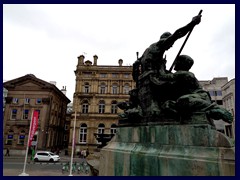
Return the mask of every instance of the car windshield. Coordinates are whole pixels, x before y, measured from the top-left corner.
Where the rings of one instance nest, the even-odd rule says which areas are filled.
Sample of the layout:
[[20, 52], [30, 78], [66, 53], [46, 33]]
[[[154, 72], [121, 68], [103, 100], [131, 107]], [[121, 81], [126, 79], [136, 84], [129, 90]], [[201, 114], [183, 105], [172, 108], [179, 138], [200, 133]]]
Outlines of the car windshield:
[[49, 153], [51, 156], [56, 155], [54, 153], [51, 152]]

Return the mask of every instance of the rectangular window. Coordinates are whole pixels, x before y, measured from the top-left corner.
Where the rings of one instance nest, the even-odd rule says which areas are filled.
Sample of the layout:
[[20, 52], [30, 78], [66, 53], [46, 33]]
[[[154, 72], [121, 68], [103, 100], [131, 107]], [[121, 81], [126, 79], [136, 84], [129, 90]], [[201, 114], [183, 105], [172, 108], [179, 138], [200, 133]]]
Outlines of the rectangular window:
[[30, 104], [30, 98], [25, 98], [24, 104], [25, 103], [26, 104]]
[[14, 120], [16, 120], [17, 116], [17, 109], [12, 109], [11, 115], [11, 119]]
[[83, 76], [86, 77], [91, 77], [92, 75], [92, 73], [90, 72], [83, 72]]
[[222, 100], [218, 100], [215, 102], [219, 105], [223, 105], [223, 104]]
[[41, 98], [37, 98], [36, 100], [36, 104], [41, 104], [42, 103], [42, 99]]
[[88, 104], [83, 104], [82, 107], [82, 113], [88, 113]]
[[68, 130], [69, 126], [65, 124], [65, 130]]
[[25, 120], [29, 119], [29, 111], [30, 110], [26, 109], [24, 110], [23, 111], [23, 119]]
[[117, 94], [118, 93], [117, 89], [118, 90], [116, 86], [115, 86], [113, 87], [112, 88], [112, 92], [113, 94]]
[[101, 86], [100, 89], [100, 94], [105, 94], [105, 86]]
[[118, 74], [117, 73], [113, 73], [112, 76], [113, 78], [117, 78], [118, 76]]
[[18, 98], [13, 98], [12, 102], [14, 103], [12, 104], [18, 104]]
[[24, 143], [25, 135], [20, 135], [18, 141], [19, 146], [20, 145], [24, 145]]
[[222, 96], [222, 91], [216, 91], [216, 95], [218, 96]]
[[112, 114], [116, 114], [117, 112], [117, 108], [118, 108], [116, 104], [113, 104], [111, 108], [111, 112]]
[[67, 141], [67, 135], [64, 135], [64, 141]]
[[124, 78], [129, 78], [131, 76], [127, 73], [125, 73], [124, 76]]
[[215, 96], [215, 95], [214, 91], [209, 91], [210, 96]]
[[107, 74], [105, 73], [101, 73], [100, 76], [100, 78], [107, 78]]
[[105, 105], [100, 104], [99, 107], [99, 113], [101, 113], [101, 114], [105, 112]]
[[12, 145], [13, 139], [13, 135], [7, 135], [6, 142], [7, 145]]

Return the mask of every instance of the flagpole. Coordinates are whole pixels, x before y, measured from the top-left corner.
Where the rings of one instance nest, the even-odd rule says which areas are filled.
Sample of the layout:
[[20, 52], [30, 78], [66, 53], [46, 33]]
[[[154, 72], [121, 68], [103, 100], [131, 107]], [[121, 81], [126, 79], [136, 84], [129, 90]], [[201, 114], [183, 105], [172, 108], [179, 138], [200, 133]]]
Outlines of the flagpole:
[[75, 113], [74, 124], [73, 131], [72, 146], [71, 160], [70, 167], [70, 172], [69, 176], [73, 176], [72, 173], [72, 168], [73, 158], [75, 143], [75, 134], [76, 120], [76, 111], [75, 109]]
[[28, 144], [29, 146], [29, 139], [31, 131], [31, 127], [33, 114], [34, 111], [32, 111], [31, 119], [30, 124], [28, 138], [26, 150], [25, 159], [24, 164], [23, 171], [20, 175], [19, 173], [19, 176], [28, 176], [30, 175], [25, 173], [27, 160], [29, 147]]

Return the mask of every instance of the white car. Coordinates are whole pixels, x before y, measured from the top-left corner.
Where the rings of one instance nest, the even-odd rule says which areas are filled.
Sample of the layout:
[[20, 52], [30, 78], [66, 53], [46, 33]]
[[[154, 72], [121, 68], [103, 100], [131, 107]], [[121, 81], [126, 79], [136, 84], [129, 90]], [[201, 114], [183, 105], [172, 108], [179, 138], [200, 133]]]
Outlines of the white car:
[[42, 161], [56, 162], [60, 160], [60, 159], [59, 155], [57, 155], [51, 152], [47, 151], [39, 151], [35, 154], [34, 159], [35, 162]]

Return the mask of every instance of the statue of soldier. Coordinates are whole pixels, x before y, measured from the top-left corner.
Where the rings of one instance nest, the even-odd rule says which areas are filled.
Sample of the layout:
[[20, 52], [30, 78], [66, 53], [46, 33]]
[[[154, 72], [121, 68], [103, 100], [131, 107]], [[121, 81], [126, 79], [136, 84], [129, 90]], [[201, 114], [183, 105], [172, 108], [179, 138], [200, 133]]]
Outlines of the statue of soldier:
[[[203, 90], [199, 82], [193, 73], [189, 71], [194, 63], [193, 59], [189, 56], [185, 55], [181, 55], [177, 57], [176, 62], [174, 69], [176, 72], [171, 74], [167, 74], [163, 71], [160, 71], [159, 81], [164, 81], [168, 83], [168, 89], [175, 89], [174, 94], [172, 90], [172, 100], [166, 101], [161, 107], [166, 111], [171, 112], [171, 114], [177, 113], [182, 116], [187, 116], [193, 113], [198, 112], [205, 112], [207, 117], [216, 120], [222, 119], [226, 122], [231, 123], [233, 118], [230, 112], [214, 103], [211, 102], [211, 97], [207, 91]], [[161, 91], [161, 84], [159, 87], [159, 91]]]
[[147, 79], [153, 76], [157, 76], [160, 69], [166, 71], [166, 62], [165, 58], [163, 58], [165, 51], [169, 49], [173, 45], [176, 40], [184, 36], [193, 29], [195, 25], [199, 24], [201, 21], [201, 16], [200, 14], [192, 18], [192, 21], [185, 26], [177, 30], [172, 34], [168, 32], [163, 33], [161, 36], [159, 41], [151, 45], [144, 51], [143, 55], [139, 58], [135, 64], [134, 70], [136, 71], [137, 67], [136, 68], [136, 64], [140, 64], [138, 65], [141, 66], [141, 74], [138, 78], [134, 77], [135, 81], [137, 79], [139, 86], [139, 93], [140, 105], [142, 109], [144, 117], [145, 116], [160, 115], [161, 113], [156, 97], [160, 95], [159, 94], [153, 93], [153, 89], [151, 87], [151, 82]]

